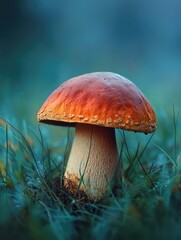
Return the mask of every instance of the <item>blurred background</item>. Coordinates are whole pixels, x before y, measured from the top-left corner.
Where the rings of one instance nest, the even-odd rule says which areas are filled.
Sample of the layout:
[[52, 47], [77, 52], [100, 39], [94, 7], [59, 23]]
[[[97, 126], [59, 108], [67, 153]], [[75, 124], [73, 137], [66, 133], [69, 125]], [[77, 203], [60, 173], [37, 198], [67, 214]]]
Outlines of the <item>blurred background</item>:
[[67, 1], [55, 0], [0, 0], [0, 115], [11, 121], [14, 118], [24, 120], [31, 124], [36, 122], [36, 116], [37, 112], [50, 93], [64, 81], [74, 76], [95, 71], [111, 71], [116, 72], [130, 79], [140, 88], [150, 101], [158, 114], [163, 109], [169, 112], [173, 105], [180, 111], [181, 65], [181, 0], [154, 0], [150, 1], [140, 0], [93, 0], [89, 1], [83, 0]]

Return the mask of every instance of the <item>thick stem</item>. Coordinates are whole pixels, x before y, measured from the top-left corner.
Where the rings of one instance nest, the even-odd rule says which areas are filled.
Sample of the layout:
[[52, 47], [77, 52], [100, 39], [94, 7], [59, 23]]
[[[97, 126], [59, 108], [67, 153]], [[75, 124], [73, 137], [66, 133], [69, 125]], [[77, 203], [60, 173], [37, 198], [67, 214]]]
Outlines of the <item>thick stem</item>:
[[118, 161], [118, 153], [117, 149], [115, 136], [115, 132], [114, 128], [109, 128], [86, 124], [77, 124], [76, 127], [75, 136], [70, 154], [65, 173], [65, 183], [71, 181], [73, 187], [74, 185], [74, 189], [70, 189], [70, 191], [74, 191], [79, 185], [79, 190], [84, 191], [90, 199], [94, 200], [99, 199], [105, 196], [106, 192], [114, 174]]

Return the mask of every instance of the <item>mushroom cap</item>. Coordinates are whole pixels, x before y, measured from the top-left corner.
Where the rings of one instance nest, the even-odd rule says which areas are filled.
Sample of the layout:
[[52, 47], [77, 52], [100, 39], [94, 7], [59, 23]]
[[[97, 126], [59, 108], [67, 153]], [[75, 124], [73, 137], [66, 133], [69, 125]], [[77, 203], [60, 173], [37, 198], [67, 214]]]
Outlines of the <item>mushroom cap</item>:
[[66, 126], [73, 126], [77, 123], [80, 123], [98, 125], [106, 127], [119, 128], [132, 131], [144, 132], [147, 133], [155, 131], [156, 127], [156, 117], [153, 109], [141, 91], [137, 88], [135, 84], [118, 74], [109, 72], [96, 72], [94, 73], [90, 73], [75, 77], [68, 80], [62, 84], [50, 95], [41, 108], [38, 113], [38, 121], [50, 124]]

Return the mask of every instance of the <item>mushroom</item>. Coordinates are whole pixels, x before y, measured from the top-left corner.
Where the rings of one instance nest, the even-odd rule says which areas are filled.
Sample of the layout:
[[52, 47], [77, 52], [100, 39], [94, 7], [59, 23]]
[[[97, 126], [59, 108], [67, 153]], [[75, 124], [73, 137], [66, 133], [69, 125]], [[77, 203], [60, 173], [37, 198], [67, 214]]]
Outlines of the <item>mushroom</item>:
[[49, 124], [65, 126], [75, 126], [75, 135], [64, 175], [64, 184], [70, 187], [68, 192], [73, 192], [78, 189], [86, 193], [90, 200], [97, 200], [103, 198], [106, 194], [108, 187], [111, 182], [118, 163], [118, 153], [115, 135], [115, 128], [137, 132], [151, 133], [155, 131], [156, 127], [156, 117], [153, 109], [141, 91], [137, 88], [135, 84], [122, 76], [111, 72], [97, 72], [86, 74], [69, 79], [58, 87], [49, 97], [38, 112], [38, 121]]

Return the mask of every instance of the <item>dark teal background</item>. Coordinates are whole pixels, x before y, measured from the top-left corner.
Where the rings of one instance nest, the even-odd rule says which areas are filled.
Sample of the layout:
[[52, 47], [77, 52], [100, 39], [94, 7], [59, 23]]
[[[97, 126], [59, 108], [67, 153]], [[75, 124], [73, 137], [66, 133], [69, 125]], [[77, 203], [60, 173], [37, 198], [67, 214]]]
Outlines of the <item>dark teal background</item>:
[[161, 108], [171, 109], [173, 104], [180, 109], [181, 65], [181, 0], [161, 0], [157, 1], [133, 0], [100, 0], [82, 1], [84, 0], [66, 1], [56, 0], [52, 1], [44, 0], [1, 0], [0, 5], [0, 99], [1, 103], [0, 114], [7, 118], [18, 117], [23, 115], [25, 119], [35, 120], [38, 109], [51, 92], [62, 82], [73, 76], [94, 71], [113, 71], [125, 76], [134, 82], [144, 93], [159, 112]]

